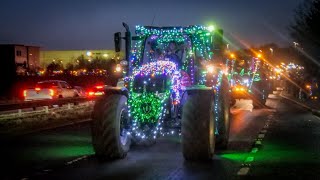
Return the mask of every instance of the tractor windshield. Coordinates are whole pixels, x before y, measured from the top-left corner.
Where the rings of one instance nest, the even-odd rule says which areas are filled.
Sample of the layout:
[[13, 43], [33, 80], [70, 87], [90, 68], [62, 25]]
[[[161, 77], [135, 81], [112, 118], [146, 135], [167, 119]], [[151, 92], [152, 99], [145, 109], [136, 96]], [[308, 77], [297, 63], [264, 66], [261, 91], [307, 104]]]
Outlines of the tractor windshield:
[[134, 78], [133, 85], [133, 91], [137, 93], [149, 92], [153, 92], [164, 93], [167, 88], [167, 79], [165, 75], [163, 75], [147, 76], [138, 75]]
[[160, 60], [166, 60], [171, 61], [177, 64], [178, 67], [181, 67], [184, 62], [185, 62], [186, 58], [186, 52], [187, 52], [191, 49], [191, 45], [189, 37], [186, 35], [178, 35], [174, 38], [170, 36], [171, 37], [164, 35], [152, 35], [146, 39], [145, 45], [145, 49], [143, 59], [143, 64]]

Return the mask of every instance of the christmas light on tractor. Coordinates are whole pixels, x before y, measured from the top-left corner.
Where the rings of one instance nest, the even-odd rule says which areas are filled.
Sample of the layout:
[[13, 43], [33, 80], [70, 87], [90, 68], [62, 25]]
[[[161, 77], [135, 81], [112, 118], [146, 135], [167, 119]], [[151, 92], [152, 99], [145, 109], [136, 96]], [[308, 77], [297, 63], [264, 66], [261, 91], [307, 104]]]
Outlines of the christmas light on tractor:
[[228, 143], [230, 122], [229, 121], [230, 106], [229, 91], [229, 83], [225, 73], [226, 65], [226, 60], [223, 56], [222, 30], [204, 26], [170, 27], [136, 26], [136, 36], [132, 36], [128, 26], [123, 24], [126, 29], [125, 37], [121, 37], [121, 33], [115, 33], [116, 51], [120, 51], [119, 47], [120, 39], [125, 39], [127, 66], [120, 68], [123, 70], [122, 86], [105, 89], [105, 96], [97, 101], [94, 107], [92, 129], [92, 140], [95, 153], [98, 158], [103, 160], [116, 159], [125, 157], [132, 144], [148, 143], [152, 144], [161, 136], [168, 134], [180, 135], [182, 139], [182, 152], [186, 160], [207, 160], [213, 157], [215, 145], [225, 149]]

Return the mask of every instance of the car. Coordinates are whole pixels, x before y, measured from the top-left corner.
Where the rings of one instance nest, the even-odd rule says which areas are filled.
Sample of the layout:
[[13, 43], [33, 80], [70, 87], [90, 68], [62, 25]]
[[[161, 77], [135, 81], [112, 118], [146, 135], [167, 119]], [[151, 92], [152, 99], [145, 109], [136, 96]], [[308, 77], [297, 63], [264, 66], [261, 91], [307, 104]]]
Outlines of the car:
[[69, 85], [67, 82], [59, 80], [47, 80], [45, 81], [41, 81], [36, 83], [35, 87], [27, 89], [26, 88], [23, 92], [24, 100], [27, 101], [39, 100], [52, 99], [64, 98], [73, 97], [77, 97], [81, 95], [80, 91], [77, 89]]
[[86, 95], [88, 98], [97, 97], [101, 96], [105, 94], [105, 89], [111, 86], [105, 85], [96, 85], [92, 87], [91, 87], [86, 90]]

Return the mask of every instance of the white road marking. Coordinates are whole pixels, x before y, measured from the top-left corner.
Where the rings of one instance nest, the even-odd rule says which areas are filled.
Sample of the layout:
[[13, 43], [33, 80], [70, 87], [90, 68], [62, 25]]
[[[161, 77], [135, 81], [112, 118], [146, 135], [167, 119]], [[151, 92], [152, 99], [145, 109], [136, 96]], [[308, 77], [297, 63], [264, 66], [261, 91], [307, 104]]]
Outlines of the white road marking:
[[69, 165], [84, 159], [88, 157], [87, 156], [84, 156], [77, 158], [66, 163], [66, 165]]
[[43, 170], [45, 172], [49, 172], [53, 170], [51, 169], [47, 169]]
[[261, 145], [262, 144], [260, 140], [259, 140], [254, 143], [257, 145]]
[[251, 152], [252, 153], [257, 153], [258, 149], [258, 147], [257, 149], [256, 147], [252, 149]]
[[267, 130], [262, 130], [261, 133], [266, 134], [267, 132]]
[[241, 168], [237, 173], [237, 175], [247, 175], [250, 169], [251, 168], [245, 167]]
[[265, 134], [260, 134], [259, 133], [258, 138], [264, 138], [265, 136]]

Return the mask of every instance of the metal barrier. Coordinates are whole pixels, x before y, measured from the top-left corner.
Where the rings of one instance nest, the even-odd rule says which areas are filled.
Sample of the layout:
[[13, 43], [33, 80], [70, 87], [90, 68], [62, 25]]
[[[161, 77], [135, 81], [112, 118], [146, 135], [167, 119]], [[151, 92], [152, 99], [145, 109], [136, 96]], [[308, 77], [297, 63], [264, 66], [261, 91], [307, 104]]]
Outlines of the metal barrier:
[[62, 106], [60, 105], [68, 104], [72, 103], [76, 105], [76, 104], [88, 101], [92, 101], [96, 99], [92, 98], [89, 99], [84, 97], [83, 97], [78, 97], [74, 98], [65, 98], [49, 100], [44, 100], [28, 101], [24, 101], [17, 103], [4, 104], [0, 104], [0, 114], [2, 110], [3, 111], [18, 110], [20, 113], [21, 109], [32, 108], [35, 110], [38, 107], [46, 107], [46, 110], [49, 106], [58, 105]]

